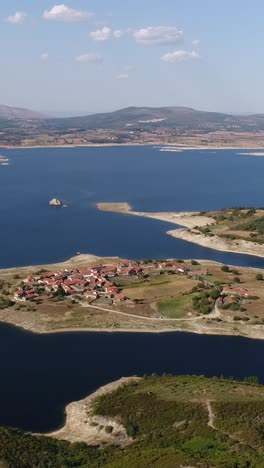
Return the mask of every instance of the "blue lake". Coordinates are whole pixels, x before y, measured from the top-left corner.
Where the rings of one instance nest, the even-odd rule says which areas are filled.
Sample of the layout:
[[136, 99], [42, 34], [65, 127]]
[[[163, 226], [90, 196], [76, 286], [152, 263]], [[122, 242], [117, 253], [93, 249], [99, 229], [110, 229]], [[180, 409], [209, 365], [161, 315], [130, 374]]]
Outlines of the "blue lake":
[[[152, 211], [200, 211], [235, 206], [264, 206], [263, 176], [264, 172], [264, 158], [241, 156], [235, 150], [203, 151], [188, 151], [181, 153], [161, 153], [157, 147], [110, 147], [106, 148], [60, 148], [11, 150], [1, 149], [0, 154], [10, 158], [10, 166], [0, 166], [0, 267], [7, 267], [49, 263], [68, 259], [78, 252], [91, 253], [102, 256], [116, 255], [127, 258], [203, 258], [236, 265], [264, 267], [264, 259], [250, 256], [219, 252], [166, 236], [166, 230], [172, 229], [172, 224], [124, 215], [99, 212], [96, 208], [96, 202], [129, 202], [135, 210]], [[56, 195], [69, 206], [62, 209], [53, 209], [48, 206], [48, 201]]]
[[[264, 267], [264, 259], [245, 255], [227, 254], [207, 249], [169, 237], [165, 233], [173, 225], [153, 220], [100, 212], [95, 208], [98, 202], [128, 202], [137, 210], [149, 211], [208, 210], [240, 205], [249, 206], [264, 206], [263, 174], [264, 170], [264, 159], [236, 155], [236, 151], [188, 151], [184, 153], [161, 153], [158, 149], [149, 147], [112, 147], [99, 148], [0, 150], [0, 155], [6, 155], [10, 160], [10, 166], [0, 166], [0, 267], [49, 263], [68, 259], [79, 251], [103, 256], [114, 255], [129, 258], [204, 258], [232, 264]], [[264, 342], [235, 337], [201, 336], [184, 333], [157, 334], [71, 333], [44, 336], [31, 334], [6, 325], [0, 325], [0, 425], [16, 426], [26, 430], [45, 432], [56, 428], [62, 424], [65, 405], [71, 401], [81, 399], [100, 386], [125, 375], [168, 372], [182, 374], [224, 375], [239, 378], [256, 374], [264, 384], [264, 369], [263, 364]], [[52, 209], [47, 204], [55, 195], [69, 206], [64, 209]]]
[[225, 375], [240, 379], [252, 375], [258, 376], [261, 382], [264, 383], [264, 367], [263, 363], [264, 341], [234, 337], [198, 335], [183, 333], [147, 334], [141, 333], [65, 333], [49, 335], [36, 335], [2, 324], [0, 328], [0, 373], [1, 377], [0, 396], [0, 426], [6, 425], [37, 432], [44, 432], [56, 429], [64, 423], [64, 408], [69, 402], [82, 399], [102, 385], [124, 376], [139, 375], [155, 373], [191, 374], [211, 376]]

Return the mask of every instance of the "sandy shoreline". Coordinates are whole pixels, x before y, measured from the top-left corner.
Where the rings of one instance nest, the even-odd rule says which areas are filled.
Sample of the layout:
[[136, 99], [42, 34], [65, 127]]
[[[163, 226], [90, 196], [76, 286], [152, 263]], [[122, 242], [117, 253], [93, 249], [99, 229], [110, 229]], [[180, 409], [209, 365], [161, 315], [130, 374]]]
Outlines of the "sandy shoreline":
[[[172, 143], [168, 144], [161, 142], [137, 143], [131, 143], [122, 143], [118, 144], [114, 143], [108, 143], [94, 144], [90, 143], [84, 144], [80, 144], [48, 145], [28, 145], [22, 146], [10, 145], [6, 145], [0, 146], [0, 148], [11, 150], [14, 149], [23, 149], [54, 148], [66, 148], [105, 147], [143, 147], [141, 146], [160, 147], [161, 152], [181, 152], [189, 150], [230, 150], [245, 151], [249, 154], [243, 153], [236, 153], [239, 155], [243, 155], [254, 156], [248, 151], [252, 150], [255, 151], [260, 150], [264, 150], [264, 146], [260, 146], [254, 147], [255, 146], [241, 147], [240, 145], [236, 146], [232, 146], [196, 145], [176, 145]], [[256, 156], [264, 156], [264, 152], [259, 154], [254, 154]], [[164, 148], [169, 148], [166, 150], [162, 149]]]
[[9, 325], [35, 335], [47, 335], [71, 333], [81, 333], [120, 334], [126, 333], [135, 334], [152, 334], [154, 335], [167, 333], [188, 333], [200, 335], [221, 336], [230, 336], [243, 337], [249, 339], [253, 339], [264, 340], [264, 334], [263, 325], [248, 325], [244, 323], [240, 324], [227, 322], [222, 323], [212, 322], [209, 317], [196, 321], [198, 320], [189, 321], [187, 327], [185, 327], [186, 324], [183, 319], [181, 323], [179, 319], [178, 326], [173, 322], [171, 327], [164, 327], [156, 328], [132, 327], [113, 329], [115, 328], [91, 328], [87, 327], [69, 328], [62, 328], [51, 330], [40, 329], [34, 324], [29, 323], [28, 325], [15, 323], [10, 320], [5, 320], [1, 319], [0, 322], [4, 324]]
[[[140, 377], [132, 376], [134, 377], [123, 377], [118, 380], [105, 385], [101, 387], [91, 394], [82, 400], [69, 403], [65, 409], [65, 424], [61, 429], [44, 435], [60, 440], [66, 440], [72, 443], [77, 442], [83, 442], [90, 445], [110, 444], [124, 446], [132, 442], [132, 438], [128, 436], [125, 427], [115, 418], [105, 417], [93, 414], [93, 403], [97, 397], [111, 393], [120, 387], [131, 383], [141, 381]], [[107, 434], [106, 427], [112, 426], [112, 432]]]
[[190, 231], [196, 227], [203, 227], [215, 224], [215, 220], [205, 215], [201, 215], [197, 212], [139, 212], [132, 210], [132, 207], [127, 203], [98, 203], [97, 208], [102, 211], [121, 213], [129, 215], [140, 216], [167, 222], [178, 225], [178, 229], [170, 230], [166, 232], [170, 236], [208, 248], [215, 250], [233, 253], [264, 257], [264, 245], [240, 239], [233, 240], [221, 238], [215, 234], [213, 238], [198, 232], [195, 233]]

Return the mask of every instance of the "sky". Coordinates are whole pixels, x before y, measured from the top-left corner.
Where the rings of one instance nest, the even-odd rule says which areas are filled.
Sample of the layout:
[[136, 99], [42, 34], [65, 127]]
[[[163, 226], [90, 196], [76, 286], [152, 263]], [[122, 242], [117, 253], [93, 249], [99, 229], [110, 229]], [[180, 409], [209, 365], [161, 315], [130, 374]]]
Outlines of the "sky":
[[56, 115], [106, 112], [129, 106], [185, 106], [203, 110], [236, 113], [264, 113], [263, 77], [264, 73], [264, 30], [263, 26], [264, 0], [64, 0], [13, 0], [0, 0], [0, 104], [28, 108]]

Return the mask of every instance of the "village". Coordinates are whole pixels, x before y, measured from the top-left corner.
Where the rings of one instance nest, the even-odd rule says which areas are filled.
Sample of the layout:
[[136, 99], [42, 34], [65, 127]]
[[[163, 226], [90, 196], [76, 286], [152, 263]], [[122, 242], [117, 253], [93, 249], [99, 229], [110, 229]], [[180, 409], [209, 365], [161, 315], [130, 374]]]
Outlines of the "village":
[[145, 278], [161, 274], [161, 272], [169, 271], [173, 273], [184, 274], [191, 273], [184, 264], [173, 261], [158, 262], [150, 262], [146, 263], [142, 261], [137, 262], [133, 261], [126, 261], [121, 264], [105, 265], [95, 266], [89, 269], [80, 269], [76, 268], [70, 269], [65, 269], [54, 272], [43, 272], [33, 276], [29, 275], [23, 280], [21, 286], [14, 294], [14, 301], [26, 302], [35, 300], [41, 296], [49, 294], [68, 297], [73, 299], [84, 300], [91, 302], [97, 299], [102, 298], [107, 299], [114, 303], [126, 301], [129, 298], [122, 293], [122, 287], [115, 285], [114, 279], [120, 277], [128, 277]]
[[[13, 302], [36, 302], [50, 297], [60, 300], [67, 298], [74, 302], [84, 305], [101, 302], [110, 305], [114, 305], [129, 302], [140, 303], [130, 289], [131, 297], [128, 293], [127, 285], [132, 283], [136, 286], [136, 281], [148, 281], [162, 275], [177, 275], [191, 280], [190, 285], [196, 284], [196, 286], [188, 292], [184, 291], [184, 295], [189, 295], [193, 302], [193, 313], [195, 313], [195, 300], [193, 293], [196, 292], [196, 297], [200, 297], [203, 304], [210, 305], [210, 310], [200, 308], [196, 313], [211, 313], [215, 305], [222, 309], [238, 310], [253, 297], [248, 290], [237, 284], [215, 284], [211, 279], [207, 268], [203, 268], [196, 262], [185, 262], [178, 260], [154, 261], [127, 261], [120, 263], [114, 263], [110, 265], [99, 265], [86, 268], [76, 268], [62, 269], [54, 272], [42, 271], [28, 276], [20, 282], [20, 287], [14, 293]], [[212, 297], [208, 300], [209, 295]]]

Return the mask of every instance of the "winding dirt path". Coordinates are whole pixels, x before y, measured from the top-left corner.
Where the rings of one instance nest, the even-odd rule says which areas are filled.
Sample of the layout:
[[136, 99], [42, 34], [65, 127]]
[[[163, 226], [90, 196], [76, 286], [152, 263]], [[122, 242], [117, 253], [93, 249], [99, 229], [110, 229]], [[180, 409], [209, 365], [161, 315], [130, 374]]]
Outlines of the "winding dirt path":
[[[119, 311], [117, 311], [113, 309], [109, 309], [97, 306], [92, 306], [94, 305], [87, 304], [84, 302], [80, 302], [78, 303], [84, 307], [87, 307], [107, 312], [115, 313], [116, 314], [129, 317], [148, 321], [169, 322], [189, 322], [202, 320], [204, 318], [203, 314], [202, 316], [187, 318], [174, 318], [153, 317], [149, 317], [131, 314]], [[212, 318], [218, 316], [217, 312], [213, 311], [212, 313], [207, 315], [206, 317], [208, 318]]]
[[206, 403], [207, 408], [208, 412], [208, 426], [215, 430], [217, 430], [217, 429], [214, 424], [214, 419], [215, 417], [211, 404], [212, 403], [208, 400]]

